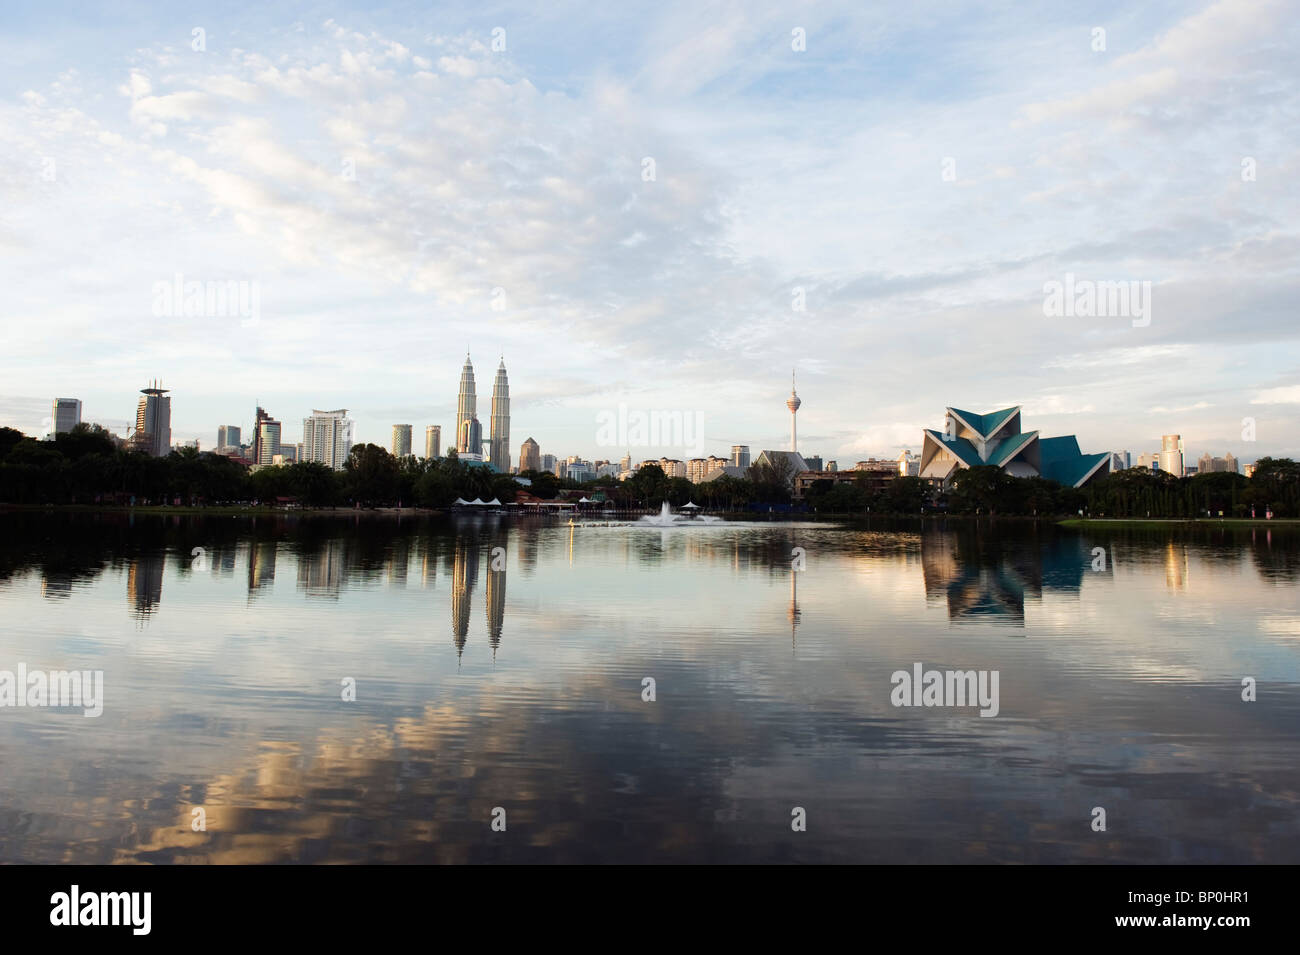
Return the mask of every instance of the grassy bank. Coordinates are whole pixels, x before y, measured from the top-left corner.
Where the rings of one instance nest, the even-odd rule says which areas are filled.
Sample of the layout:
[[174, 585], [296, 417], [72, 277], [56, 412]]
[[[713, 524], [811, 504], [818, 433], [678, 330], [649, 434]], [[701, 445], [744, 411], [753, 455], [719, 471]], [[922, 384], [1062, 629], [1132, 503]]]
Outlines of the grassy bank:
[[1179, 526], [1223, 526], [1246, 527], [1300, 526], [1300, 519], [1275, 518], [1271, 520], [1258, 518], [1140, 519], [1071, 518], [1057, 522], [1059, 526], [1073, 528], [1087, 528], [1091, 529], [1113, 527], [1136, 528], [1165, 528]]

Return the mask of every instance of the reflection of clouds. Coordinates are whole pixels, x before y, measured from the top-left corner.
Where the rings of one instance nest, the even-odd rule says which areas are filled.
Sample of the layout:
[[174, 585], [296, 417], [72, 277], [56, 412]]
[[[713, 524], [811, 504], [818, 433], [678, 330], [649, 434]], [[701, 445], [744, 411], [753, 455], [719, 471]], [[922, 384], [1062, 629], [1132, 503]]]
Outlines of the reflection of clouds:
[[[116, 608], [130, 563], [59, 602], [42, 600], [37, 574], [4, 595], [22, 636], [8, 648], [31, 663], [52, 646], [76, 665], [104, 665], [110, 706], [94, 728], [37, 714], [0, 723], [0, 859], [40, 861], [558, 861], [608, 860], [1035, 861], [1286, 861], [1298, 857], [1293, 827], [1300, 718], [1293, 596], [1262, 578], [1242, 552], [1229, 562], [1189, 547], [1187, 588], [1167, 588], [1163, 542], [1102, 575], [1087, 571], [1091, 541], [1073, 537], [927, 550], [919, 534], [867, 535], [820, 526], [735, 528], [670, 540], [665, 559], [641, 560], [636, 529], [579, 528], [570, 571], [568, 526], [423, 538], [422, 565], [446, 559], [449, 588], [357, 586], [387, 577], [397, 546], [414, 530], [379, 525], [343, 547], [338, 596], [326, 605], [293, 588], [269, 589], [249, 611], [239, 580], [166, 568], [168, 596], [142, 634], [74, 626]], [[928, 556], [948, 573], [1010, 566], [1031, 594], [1015, 641], [979, 624], [953, 628], [945, 600], [926, 606]], [[986, 721], [967, 711], [897, 710], [888, 705], [888, 673], [913, 661], [1002, 672], [1002, 717]], [[484, 615], [468, 606], [490, 540], [519, 562], [531, 545], [532, 575], [487, 570]], [[1085, 824], [1088, 807], [1122, 803], [1132, 826], [1123, 838], [1098, 843]], [[790, 805], [807, 805], [814, 824], [799, 842], [784, 842]], [[496, 804], [509, 810], [509, 838], [488, 841], [487, 818]], [[1241, 704], [1238, 679], [1246, 672], [1260, 679], [1261, 703]], [[358, 676], [358, 703], [338, 703], [338, 675]], [[790, 571], [792, 541], [808, 550], [807, 571]], [[205, 806], [210, 831], [191, 832], [189, 809]], [[640, 678], [656, 677], [659, 701], [640, 701]], [[507, 650], [492, 670], [488, 651], [507, 628]], [[48, 640], [55, 629], [86, 634], [78, 645]], [[325, 554], [327, 537], [291, 544]], [[456, 643], [438, 637], [450, 611]], [[791, 653], [792, 610], [798, 616], [798, 648]]]

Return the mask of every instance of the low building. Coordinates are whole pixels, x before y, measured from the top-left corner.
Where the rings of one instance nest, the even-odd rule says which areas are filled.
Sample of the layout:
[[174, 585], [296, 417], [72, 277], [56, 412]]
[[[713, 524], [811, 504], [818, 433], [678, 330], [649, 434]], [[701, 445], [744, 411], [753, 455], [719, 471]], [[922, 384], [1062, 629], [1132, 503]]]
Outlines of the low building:
[[1015, 477], [1043, 477], [1069, 487], [1081, 487], [1098, 476], [1109, 473], [1111, 452], [1083, 454], [1074, 435], [1042, 438], [1037, 431], [1021, 431], [1021, 408], [1017, 406], [982, 415], [947, 407], [944, 431], [924, 430], [919, 476], [947, 487], [959, 470], [975, 466], [995, 466]]
[[873, 494], [883, 490], [898, 474], [896, 468], [892, 467], [886, 469], [822, 470], [807, 470], [796, 475], [794, 480], [793, 495], [796, 500], [803, 500], [811, 488], [822, 482], [827, 482], [825, 486], [832, 486], [846, 484], [857, 485], [869, 494]]

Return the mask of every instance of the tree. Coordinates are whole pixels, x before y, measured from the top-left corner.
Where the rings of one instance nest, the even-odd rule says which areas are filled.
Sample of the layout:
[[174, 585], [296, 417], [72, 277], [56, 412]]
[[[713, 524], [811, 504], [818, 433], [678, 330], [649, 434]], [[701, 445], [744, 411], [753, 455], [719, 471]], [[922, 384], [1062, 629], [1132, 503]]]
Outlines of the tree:
[[930, 485], [924, 480], [915, 476], [900, 476], [889, 481], [885, 486], [883, 494], [883, 507], [892, 512], [902, 514], [918, 514], [930, 500], [931, 492]]

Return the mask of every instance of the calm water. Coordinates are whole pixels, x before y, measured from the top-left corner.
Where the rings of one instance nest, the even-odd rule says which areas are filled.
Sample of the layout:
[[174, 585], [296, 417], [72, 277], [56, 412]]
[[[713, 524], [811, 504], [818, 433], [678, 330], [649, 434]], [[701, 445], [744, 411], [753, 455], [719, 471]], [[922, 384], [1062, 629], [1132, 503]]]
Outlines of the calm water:
[[[874, 861], [897, 862], [1300, 862], [1300, 537], [1292, 531], [1070, 533], [1021, 525], [876, 528], [757, 524], [659, 529], [470, 520], [174, 518], [0, 514], [0, 668], [103, 670], [105, 711], [93, 720], [69, 709], [0, 708], [0, 860], [52, 862]], [[892, 672], [924, 667], [999, 671], [1001, 711], [891, 706]], [[1258, 680], [1257, 702], [1241, 701], [1244, 676]], [[807, 832], [791, 831], [792, 807], [807, 811]], [[506, 832], [489, 828], [495, 806], [506, 810]], [[1106, 832], [1090, 828], [1096, 806], [1107, 810]], [[654, 678], [656, 700], [642, 701], [642, 678]], [[1093, 547], [1106, 548], [1106, 570], [1093, 570]], [[356, 680], [356, 701], [342, 700], [344, 678]], [[193, 808], [206, 812], [206, 831], [192, 830]], [[793, 548], [804, 549], [805, 570], [791, 570]]]

